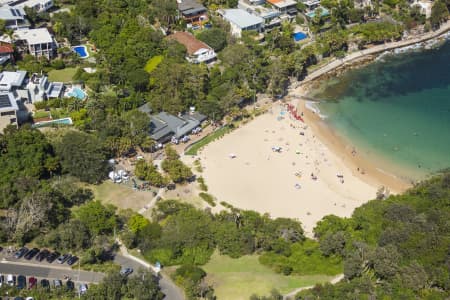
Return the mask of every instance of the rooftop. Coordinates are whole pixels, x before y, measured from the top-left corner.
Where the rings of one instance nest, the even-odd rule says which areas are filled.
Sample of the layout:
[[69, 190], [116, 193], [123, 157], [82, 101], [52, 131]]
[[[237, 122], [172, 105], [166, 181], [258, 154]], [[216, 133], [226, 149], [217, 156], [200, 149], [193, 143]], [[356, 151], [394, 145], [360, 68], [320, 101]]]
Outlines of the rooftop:
[[26, 40], [28, 44], [32, 45], [34, 44], [49, 43], [53, 43], [53, 38], [52, 36], [47, 29], [48, 28], [39, 28], [35, 29], [19, 29], [14, 32], [14, 33], [20, 41], [21, 40]]
[[5, 91], [5, 90], [9, 91], [12, 87], [18, 87], [22, 85], [26, 75], [26, 71], [19, 71], [13, 72], [7, 71], [3, 71], [0, 75], [0, 90]]
[[10, 54], [8, 53], [13, 53], [14, 51], [13, 47], [10, 45], [0, 45], [0, 54], [6, 54], [4, 53]]
[[223, 10], [222, 15], [225, 19], [233, 23], [242, 29], [243, 28], [245, 28], [253, 26], [264, 23], [264, 22], [263, 18], [253, 15], [241, 9], [227, 9]]
[[178, 9], [182, 12], [184, 12], [190, 10], [194, 11], [201, 10], [206, 11], [206, 9], [199, 1], [193, 0], [177, 0]]
[[187, 51], [189, 55], [192, 55], [201, 49], [212, 49], [207, 44], [195, 38], [191, 33], [185, 32], [176, 32], [167, 38], [175, 40], [186, 47]]
[[265, 0], [269, 3], [278, 8], [284, 8], [292, 6], [296, 6], [297, 2], [293, 0]]
[[0, 19], [5, 20], [23, 20], [26, 14], [22, 8], [17, 8], [6, 5], [7, 6], [1, 6], [0, 9]]
[[17, 110], [19, 109], [17, 103], [12, 94], [13, 93], [0, 93], [0, 112], [4, 112], [13, 110]]

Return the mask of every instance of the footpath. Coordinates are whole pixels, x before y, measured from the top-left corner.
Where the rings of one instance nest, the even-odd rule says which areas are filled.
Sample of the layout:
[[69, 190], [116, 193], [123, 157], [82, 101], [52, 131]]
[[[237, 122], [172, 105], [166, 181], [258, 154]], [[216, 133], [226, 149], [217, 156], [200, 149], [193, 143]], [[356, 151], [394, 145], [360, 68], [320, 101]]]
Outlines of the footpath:
[[394, 42], [387, 43], [379, 45], [366, 49], [359, 51], [354, 52], [341, 59], [337, 59], [333, 60], [327, 64], [315, 70], [306, 76], [304, 80], [301, 81], [302, 84], [309, 82], [323, 75], [348, 63], [351, 63], [356, 60], [366, 56], [390, 50], [407, 46], [426, 41], [437, 37], [445, 33], [450, 30], [450, 21], [445, 22], [438, 30], [429, 32], [421, 35], [416, 36], [412, 38]]
[[[296, 289], [293, 291], [287, 294], [283, 295], [283, 300], [286, 300], [295, 299], [295, 295], [302, 290], [311, 289], [315, 286], [305, 286], [307, 287], [303, 287]], [[341, 275], [338, 275], [330, 281], [329, 282], [329, 283], [334, 284], [338, 283], [340, 281], [344, 278], [344, 274], [339, 274]]]

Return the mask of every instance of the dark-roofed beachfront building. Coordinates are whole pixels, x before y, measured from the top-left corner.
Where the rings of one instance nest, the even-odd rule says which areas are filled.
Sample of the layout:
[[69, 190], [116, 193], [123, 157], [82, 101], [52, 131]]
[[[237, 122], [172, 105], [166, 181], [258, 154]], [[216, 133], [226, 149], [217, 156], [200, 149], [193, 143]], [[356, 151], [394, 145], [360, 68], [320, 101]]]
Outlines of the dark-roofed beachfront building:
[[206, 120], [206, 116], [199, 113], [185, 114], [178, 117], [170, 114], [166, 112], [161, 112], [158, 114], [151, 116], [150, 131], [150, 137], [159, 143], [164, 143], [169, 142], [173, 138], [179, 139], [189, 134], [196, 128], [201, 125], [202, 122]]

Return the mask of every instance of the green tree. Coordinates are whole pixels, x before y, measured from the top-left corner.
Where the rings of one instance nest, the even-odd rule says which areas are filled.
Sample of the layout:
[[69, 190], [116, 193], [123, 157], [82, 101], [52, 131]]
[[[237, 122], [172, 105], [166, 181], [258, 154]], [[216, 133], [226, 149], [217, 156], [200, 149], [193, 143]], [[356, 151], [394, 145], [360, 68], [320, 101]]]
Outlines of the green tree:
[[62, 171], [78, 178], [82, 181], [93, 183], [97, 183], [106, 177], [108, 167], [107, 165], [105, 152], [99, 139], [93, 135], [72, 130], [70, 130], [65, 132], [61, 138], [54, 141], [53, 142], [56, 152], [61, 161]]
[[100, 201], [91, 201], [81, 206], [74, 212], [74, 216], [84, 224], [94, 236], [101, 234], [108, 234], [112, 233], [114, 229], [117, 225], [117, 219], [115, 213], [115, 208], [111, 205], [102, 205]]
[[217, 52], [222, 50], [223, 49], [224, 49], [227, 44], [227, 34], [223, 29], [214, 27], [213, 29], [203, 31], [199, 34], [197, 36], [198, 39], [204, 42], [211, 47]]

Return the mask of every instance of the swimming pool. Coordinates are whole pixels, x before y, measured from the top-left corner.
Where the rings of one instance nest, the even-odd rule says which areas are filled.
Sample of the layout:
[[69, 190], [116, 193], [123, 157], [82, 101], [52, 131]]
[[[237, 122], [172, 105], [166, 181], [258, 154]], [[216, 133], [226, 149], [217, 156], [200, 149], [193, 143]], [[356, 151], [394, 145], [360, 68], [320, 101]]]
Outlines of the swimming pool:
[[293, 37], [296, 42], [297, 42], [301, 40], [306, 39], [308, 37], [306, 33], [302, 32], [297, 32], [293, 34]]
[[80, 46], [76, 46], [72, 47], [72, 50], [76, 52], [80, 57], [81, 58], [85, 58], [89, 57], [86, 46], [82, 45], [78, 45]]
[[70, 97], [74, 97], [80, 100], [84, 100], [86, 97], [86, 93], [81, 89], [77, 87], [73, 87], [75, 88], [71, 88], [66, 94], [66, 96]]
[[69, 117], [67, 118], [57, 119], [55, 120], [38, 122], [32, 125], [33, 128], [37, 128], [48, 127], [54, 125], [54, 124], [59, 125], [72, 125], [73, 123], [71, 118]]

